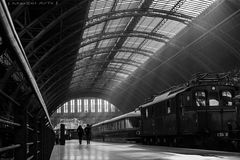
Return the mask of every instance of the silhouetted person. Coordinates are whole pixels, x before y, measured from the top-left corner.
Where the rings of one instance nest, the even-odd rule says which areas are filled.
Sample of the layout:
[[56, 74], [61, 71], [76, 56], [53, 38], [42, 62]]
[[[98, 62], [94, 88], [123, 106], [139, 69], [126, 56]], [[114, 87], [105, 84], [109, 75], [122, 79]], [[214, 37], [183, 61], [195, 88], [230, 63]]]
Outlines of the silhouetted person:
[[90, 144], [91, 136], [91, 127], [88, 123], [87, 125], [84, 130], [85, 130], [86, 137], [87, 143], [88, 144]]
[[80, 124], [77, 130], [78, 135], [79, 139], [79, 144], [83, 143], [82, 142], [82, 140], [84, 133], [84, 131], [81, 125]]

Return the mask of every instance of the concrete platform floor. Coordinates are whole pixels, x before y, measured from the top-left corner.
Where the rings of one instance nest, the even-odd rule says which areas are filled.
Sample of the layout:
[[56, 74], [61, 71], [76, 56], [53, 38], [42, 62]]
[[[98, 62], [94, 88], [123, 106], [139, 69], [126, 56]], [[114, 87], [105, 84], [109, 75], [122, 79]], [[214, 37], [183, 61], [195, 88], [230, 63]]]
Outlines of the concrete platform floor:
[[92, 142], [88, 146], [84, 140], [82, 145], [79, 145], [77, 140], [70, 140], [66, 142], [65, 146], [61, 145], [55, 145], [50, 160], [240, 160], [240, 153], [236, 153], [219, 151], [213, 151], [192, 149], [180, 148], [168, 147], [156, 146], [140, 145], [136, 144], [114, 143], [110, 143]]

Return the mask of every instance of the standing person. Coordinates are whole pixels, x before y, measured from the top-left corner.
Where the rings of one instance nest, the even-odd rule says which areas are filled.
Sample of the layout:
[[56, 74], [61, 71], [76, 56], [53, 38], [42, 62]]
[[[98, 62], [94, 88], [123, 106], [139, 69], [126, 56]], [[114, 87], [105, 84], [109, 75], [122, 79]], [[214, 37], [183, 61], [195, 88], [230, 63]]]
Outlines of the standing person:
[[77, 131], [79, 139], [79, 144], [83, 143], [82, 142], [82, 138], [84, 134], [84, 131], [81, 125], [79, 125], [79, 128], [78, 126]]
[[85, 130], [86, 137], [87, 143], [88, 144], [90, 144], [91, 136], [91, 127], [88, 123], [87, 125], [84, 130]]

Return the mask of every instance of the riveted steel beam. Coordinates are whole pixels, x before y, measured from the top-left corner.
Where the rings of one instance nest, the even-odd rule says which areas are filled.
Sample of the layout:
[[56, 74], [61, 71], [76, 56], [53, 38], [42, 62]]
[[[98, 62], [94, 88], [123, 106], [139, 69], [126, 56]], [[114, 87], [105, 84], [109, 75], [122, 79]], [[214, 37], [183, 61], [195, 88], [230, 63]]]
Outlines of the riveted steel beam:
[[165, 35], [157, 33], [153, 33], [144, 31], [133, 31], [135, 30], [127, 32], [125, 31], [110, 32], [106, 32], [98, 34], [97, 34], [83, 38], [81, 44], [84, 45], [86, 43], [90, 43], [91, 41], [95, 41], [94, 42], [99, 39], [111, 39], [111, 37], [128, 37], [126, 36], [133, 37], [144, 37], [148, 39], [152, 39], [163, 43], [166, 43], [170, 38]]
[[[52, 75], [51, 76], [44, 84], [40, 86], [41, 89], [55, 77], [62, 75], [72, 69], [73, 63], [75, 63], [74, 61], [71, 63], [69, 63], [60, 69]], [[135, 61], [122, 59], [113, 59], [115, 60], [111, 62], [115, 63], [119, 63], [126, 64], [133, 66], [138, 67], [140, 66], [136, 64], [139, 64]], [[82, 66], [79, 68], [74, 69], [73, 72], [78, 70], [79, 69], [87, 67], [85, 66], [90, 66], [100, 64], [105, 62], [105, 59], [101, 59], [103, 60], [99, 60], [93, 63], [92, 63]]]
[[84, 1], [80, 1], [79, 3], [75, 5], [71, 8], [67, 10], [63, 13], [61, 13], [59, 17], [58, 17], [44, 28], [40, 33], [38, 33], [32, 41], [26, 45], [25, 50], [28, 51], [34, 44], [35, 43], [44, 35], [51, 29], [55, 26], [61, 21], [66, 18], [73, 13], [79, 11], [82, 7], [84, 5], [82, 4], [87, 2], [87, 0], [82, 0]]
[[[93, 43], [98, 42], [102, 40], [114, 38], [124, 37], [122, 38], [133, 37], [138, 37], [145, 38], [153, 40], [164, 43], [166, 43], [167, 42], [163, 39], [161, 38], [164, 37], [159, 34], [154, 34], [154, 36], [148, 35], [148, 32], [145, 32], [133, 31], [131, 32], [121, 32], [117, 33], [115, 32], [109, 33], [105, 35], [98, 39], [98, 38], [93, 39], [89, 39], [89, 41], [87, 41], [83, 42], [80, 46], [80, 48]], [[67, 40], [73, 36], [77, 36], [76, 35], [75, 31], [74, 33], [65, 38], [57, 44], [55, 45], [38, 60], [33, 66], [33, 70], [47, 57], [62, 44]], [[68, 45], [63, 48], [64, 51], [64, 48], [69, 47], [73, 45], [78, 45], [76, 44], [80, 42], [75, 42], [73, 43]]]
[[26, 75], [26, 79], [29, 81], [32, 88], [38, 100], [43, 111], [46, 116], [48, 121], [50, 124], [51, 126], [51, 122], [46, 105], [44, 100], [43, 99], [41, 92], [40, 92], [34, 77], [30, 66], [27, 59], [25, 55], [25, 52], [23, 48], [15, 30], [6, 4], [5, 1], [0, 1], [0, 21], [6, 34], [7, 39], [8, 37], [9, 44], [14, 52], [15, 52], [16, 56], [20, 63], [20, 65], [23, 69], [24, 74]]
[[[56, 67], [58, 69], [60, 66], [62, 69], [62, 63], [67, 64], [74, 61], [74, 60], [78, 61], [83, 59], [86, 58], [96, 55], [102, 54], [106, 52], [106, 53], [110, 51], [111, 49], [111, 47], [105, 47], [103, 48], [97, 48], [95, 51], [94, 49], [87, 51], [81, 53], [82, 56], [78, 56], [77, 59], [73, 53], [74, 52], [78, 50], [78, 49], [75, 48], [70, 51], [69, 52], [65, 54], [60, 54], [64, 56], [62, 56], [56, 59], [56, 57], [53, 57], [54, 61], [54, 62], [50, 64], [47, 69], [44, 69], [44, 73], [43, 71], [39, 77], [37, 77], [37, 81], [39, 81], [45, 76], [49, 74], [53, 75], [52, 74], [52, 69], [53, 71]], [[128, 47], [123, 47], [119, 49], [118, 48], [118, 52], [129, 52], [135, 54], [142, 55], [148, 57], [153, 58], [155, 57], [150, 57], [154, 52], [147, 50], [139, 49]], [[61, 53], [56, 53], [59, 54]]]
[[[138, 9], [133, 9], [121, 10], [112, 12], [108, 12], [103, 14], [100, 14], [93, 16], [87, 20], [87, 25], [83, 28], [85, 29], [90, 27], [101, 23], [107, 21], [121, 18], [130, 17], [144, 17], [142, 16], [151, 17], [159, 17], [165, 19], [169, 19], [175, 21], [176, 21], [187, 24], [187, 23], [191, 21], [193, 17], [179, 13], [167, 11], [165, 10], [156, 9], [148, 8], [136, 8]], [[146, 1], [152, 2], [152, 0], [148, 0]]]

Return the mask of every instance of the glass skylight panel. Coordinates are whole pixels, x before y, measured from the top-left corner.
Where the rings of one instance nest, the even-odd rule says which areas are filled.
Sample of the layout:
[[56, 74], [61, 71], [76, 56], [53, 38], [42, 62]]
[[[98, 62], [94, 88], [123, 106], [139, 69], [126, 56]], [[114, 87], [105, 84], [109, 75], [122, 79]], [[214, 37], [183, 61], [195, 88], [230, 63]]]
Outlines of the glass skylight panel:
[[118, 73], [116, 75], [117, 77], [126, 79], [129, 75], [128, 74]]
[[122, 69], [133, 72], [134, 71], [138, 68], [137, 67], [132, 65], [130, 65], [126, 64], [122, 66]]
[[125, 17], [127, 18], [122, 18], [111, 20], [109, 20], [107, 26], [105, 30], [105, 32], [115, 32], [119, 31], [124, 30], [130, 19], [129, 17]]
[[137, 25], [134, 30], [140, 31], [151, 32], [154, 28], [162, 19], [163, 18], [159, 18], [149, 17], [143, 16], [140, 20], [138, 24]]
[[88, 16], [89, 18], [93, 16], [94, 15], [96, 15], [108, 12], [110, 11], [115, 0], [94, 0], [91, 4]]
[[170, 11], [168, 10], [172, 10], [170, 9], [180, 0], [154, 0], [151, 6], [149, 7], [151, 8], [160, 9]]
[[144, 63], [147, 59], [148, 61], [149, 57], [142, 55], [138, 54], [134, 54], [131, 58], [131, 60], [136, 61], [142, 63]]
[[187, 0], [181, 7], [178, 11], [178, 13], [183, 13], [181, 14], [189, 15], [195, 17], [196, 17], [200, 14], [207, 8], [215, 1], [217, 0], [203, 0], [205, 1], [201, 0]]
[[128, 59], [129, 57], [132, 53], [128, 52], [118, 52], [115, 56], [115, 58], [122, 59]]
[[108, 67], [113, 68], [117, 68], [121, 67], [122, 64], [120, 63], [111, 62], [108, 66]]
[[173, 36], [175, 35], [179, 32], [184, 28], [186, 27], [186, 25], [182, 23], [176, 21], [170, 20], [168, 20], [159, 30], [161, 31], [159, 32], [172, 33], [168, 35], [171, 39], [172, 37], [169, 36]]
[[79, 49], [79, 53], [81, 54], [83, 52], [93, 49], [95, 47], [96, 43], [91, 43], [91, 44], [84, 46]]
[[138, 7], [140, 2], [142, 1], [140, 0], [136, 1], [138, 0], [119, 0], [118, 2], [115, 10], [124, 10], [128, 9], [137, 8]]
[[144, 40], [144, 38], [132, 37], [128, 37], [124, 43], [123, 46], [126, 47], [137, 48]]
[[159, 42], [152, 40], [146, 40], [145, 42], [147, 43], [143, 43], [145, 44], [141, 46], [141, 48], [147, 50], [155, 52], [161, 48], [161, 47], [165, 45], [164, 43]]
[[102, 30], [105, 23], [106, 22], [102, 22], [102, 23], [92, 26], [84, 30], [83, 37], [83, 39], [87, 37], [93, 36], [97, 34], [100, 34]]
[[116, 38], [113, 38], [109, 39], [101, 40], [99, 43], [98, 48], [101, 48], [113, 46], [116, 40]]

